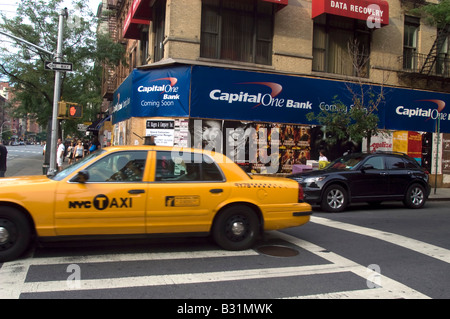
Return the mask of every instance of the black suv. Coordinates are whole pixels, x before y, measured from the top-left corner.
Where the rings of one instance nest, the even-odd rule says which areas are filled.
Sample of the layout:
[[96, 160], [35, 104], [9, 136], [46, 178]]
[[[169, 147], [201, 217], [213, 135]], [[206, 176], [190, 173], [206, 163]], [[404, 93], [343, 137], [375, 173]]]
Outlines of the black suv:
[[419, 166], [418, 162], [405, 154], [396, 152], [378, 153], [353, 153], [337, 159], [321, 170], [316, 170], [287, 176], [301, 183], [304, 191], [304, 200], [311, 204], [320, 204], [323, 210], [331, 212], [341, 212], [352, 202], [368, 202], [372, 204], [378, 204], [383, 201], [402, 200], [407, 207], [414, 208], [422, 208], [430, 193], [429, 177], [427, 172]]

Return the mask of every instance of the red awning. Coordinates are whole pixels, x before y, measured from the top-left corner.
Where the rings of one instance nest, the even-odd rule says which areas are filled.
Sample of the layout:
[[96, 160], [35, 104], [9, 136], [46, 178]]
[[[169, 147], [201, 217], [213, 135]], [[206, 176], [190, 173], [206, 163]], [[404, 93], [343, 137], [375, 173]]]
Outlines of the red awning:
[[328, 0], [312, 0], [312, 19], [324, 13], [348, 17], [355, 19], [368, 21], [368, 27], [380, 24], [380, 26], [389, 24], [389, 4], [383, 0], [342, 0], [338, 1]]
[[132, 4], [131, 9], [133, 13], [132, 18], [137, 19], [151, 20], [152, 15], [151, 4], [150, 6], [151, 0], [134, 0]]
[[131, 16], [133, 16], [133, 10], [130, 10], [127, 15], [127, 17], [124, 23], [122, 36], [124, 37], [122, 38], [136, 39], [140, 39], [140, 25], [149, 25], [151, 20], [147, 19], [135, 19]]

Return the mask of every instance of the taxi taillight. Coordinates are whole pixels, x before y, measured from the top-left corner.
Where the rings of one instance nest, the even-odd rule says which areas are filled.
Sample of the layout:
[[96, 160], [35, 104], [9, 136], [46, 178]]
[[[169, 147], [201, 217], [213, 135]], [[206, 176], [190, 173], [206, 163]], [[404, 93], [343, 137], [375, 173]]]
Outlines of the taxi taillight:
[[304, 194], [302, 186], [299, 183], [298, 186], [298, 201], [301, 202], [304, 200]]

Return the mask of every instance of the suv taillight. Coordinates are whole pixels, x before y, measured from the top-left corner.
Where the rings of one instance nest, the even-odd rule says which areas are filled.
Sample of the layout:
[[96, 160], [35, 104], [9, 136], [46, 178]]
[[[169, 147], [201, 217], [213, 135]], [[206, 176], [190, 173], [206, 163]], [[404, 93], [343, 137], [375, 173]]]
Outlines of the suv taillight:
[[302, 202], [304, 199], [304, 194], [302, 186], [299, 183], [298, 186], [298, 202]]

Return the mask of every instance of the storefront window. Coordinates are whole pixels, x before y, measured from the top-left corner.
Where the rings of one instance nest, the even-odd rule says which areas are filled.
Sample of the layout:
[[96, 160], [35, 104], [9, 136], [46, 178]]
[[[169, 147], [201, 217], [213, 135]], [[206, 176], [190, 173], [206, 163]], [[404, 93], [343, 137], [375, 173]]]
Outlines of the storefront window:
[[370, 48], [370, 29], [368, 29], [364, 21], [357, 20], [329, 15], [321, 15], [315, 19], [314, 24], [313, 49], [313, 71], [325, 72], [353, 76], [368, 77]]
[[202, 10], [201, 56], [207, 58], [229, 60], [271, 65], [273, 28], [274, 8], [273, 4], [255, 0], [231, 0], [227, 1], [217, 0], [204, 0]]

